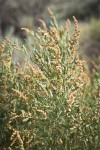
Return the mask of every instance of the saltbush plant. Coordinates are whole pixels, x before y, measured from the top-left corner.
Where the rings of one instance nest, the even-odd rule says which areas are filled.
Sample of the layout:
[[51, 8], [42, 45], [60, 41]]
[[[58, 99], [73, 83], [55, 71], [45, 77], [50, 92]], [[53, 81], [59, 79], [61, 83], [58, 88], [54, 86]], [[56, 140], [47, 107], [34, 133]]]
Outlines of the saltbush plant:
[[[92, 149], [96, 150], [99, 149], [99, 91], [99, 77], [98, 73], [94, 71], [94, 76], [92, 82], [86, 70], [86, 66], [85, 62], [80, 60], [77, 53], [78, 41], [79, 33], [78, 22], [74, 16], [75, 31], [72, 37], [70, 37], [69, 28], [70, 23], [69, 20], [66, 23], [66, 27], [59, 27], [53, 14], [51, 12], [51, 25], [48, 29], [45, 23], [40, 19], [43, 27], [38, 29], [38, 31], [33, 35], [33, 32], [27, 29], [23, 28], [23, 29], [32, 35], [33, 41], [31, 55], [25, 46], [19, 47], [14, 43], [13, 43], [6, 38], [0, 46], [0, 114], [0, 149], [5, 150], [62, 150], [88, 150]], [[28, 56], [28, 60], [25, 60], [24, 66], [23, 68], [17, 63], [12, 62], [12, 53], [14, 49], [24, 50]]]

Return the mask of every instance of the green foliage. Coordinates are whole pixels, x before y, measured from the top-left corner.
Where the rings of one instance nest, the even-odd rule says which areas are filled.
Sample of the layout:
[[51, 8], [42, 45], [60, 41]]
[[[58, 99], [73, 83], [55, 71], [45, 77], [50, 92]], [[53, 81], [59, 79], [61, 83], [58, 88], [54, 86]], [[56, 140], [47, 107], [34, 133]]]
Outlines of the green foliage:
[[[51, 25], [48, 29], [45, 23], [41, 20], [43, 27], [38, 29], [37, 33], [33, 33], [31, 30], [25, 29], [28, 33], [32, 34], [33, 42], [31, 56], [27, 51], [26, 46], [18, 48], [16, 44], [14, 44], [7, 39], [0, 45], [0, 108], [0, 141], [1, 149], [30, 150], [64, 150], [71, 149], [69, 150], [80, 149], [84, 150], [89, 149], [99, 149], [99, 92], [99, 74], [94, 72], [94, 76], [92, 82], [90, 79], [86, 71], [85, 66], [85, 62], [80, 60], [77, 53], [78, 40], [79, 32], [78, 23], [74, 16], [75, 30], [73, 37], [70, 37], [69, 31], [68, 29], [69, 25], [69, 21], [67, 21], [66, 27], [59, 27], [51, 11], [50, 13], [52, 18]], [[15, 49], [24, 49], [25, 53], [30, 57], [31, 62], [27, 60], [23, 68], [22, 69], [18, 63], [14, 64], [11, 60], [12, 52]], [[5, 48], [7, 51], [5, 54]]]

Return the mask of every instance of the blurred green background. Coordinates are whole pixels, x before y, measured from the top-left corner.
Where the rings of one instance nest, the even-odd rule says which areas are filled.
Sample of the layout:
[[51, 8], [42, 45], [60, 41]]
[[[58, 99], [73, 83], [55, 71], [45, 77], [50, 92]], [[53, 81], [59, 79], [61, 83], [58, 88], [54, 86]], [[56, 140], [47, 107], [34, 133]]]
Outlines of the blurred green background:
[[[21, 27], [24, 27], [29, 28], [34, 30], [38, 28], [40, 25], [39, 18], [43, 19], [47, 24], [48, 27], [49, 25], [49, 19], [48, 10], [47, 12], [48, 6], [53, 11], [57, 19], [58, 23], [63, 25], [68, 18], [72, 21], [73, 21], [73, 16], [75, 16], [78, 20], [81, 33], [80, 36], [80, 40], [79, 53], [81, 53], [81, 57], [83, 57], [88, 62], [90, 69], [94, 68], [97, 65], [99, 65], [100, 53], [100, 0], [0, 0], [0, 43], [4, 38], [5, 36], [9, 37], [12, 40], [21, 41], [28, 38], [24, 31], [21, 30]], [[21, 56], [20, 56], [17, 51], [14, 56], [14, 59], [19, 59], [21, 63]], [[30, 39], [26, 41], [30, 42]]]

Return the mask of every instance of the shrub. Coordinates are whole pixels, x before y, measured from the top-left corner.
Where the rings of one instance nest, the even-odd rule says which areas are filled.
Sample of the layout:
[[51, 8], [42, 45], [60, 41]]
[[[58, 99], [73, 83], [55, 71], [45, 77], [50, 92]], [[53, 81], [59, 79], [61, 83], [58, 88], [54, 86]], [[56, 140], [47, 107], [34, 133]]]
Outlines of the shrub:
[[[97, 72], [95, 75], [94, 81], [91, 82], [86, 71], [85, 66], [85, 62], [80, 60], [77, 53], [78, 40], [79, 32], [78, 23], [74, 16], [75, 30], [73, 37], [70, 37], [68, 28], [70, 23], [67, 20], [66, 27], [59, 27], [52, 13], [51, 14], [51, 19], [52, 17], [51, 25], [48, 30], [45, 23], [41, 20], [43, 27], [38, 29], [37, 33], [34, 33], [33, 39], [32, 50], [31, 55], [27, 53], [26, 46], [19, 47], [7, 39], [0, 45], [0, 109], [0, 141], [1, 149], [30, 150], [43, 150], [80, 149], [99, 149], [99, 110], [98, 103], [99, 99], [98, 84], [99, 81]], [[25, 61], [24, 68], [21, 68], [19, 64], [11, 62], [11, 57], [13, 49], [24, 49], [31, 61]], [[29, 29], [23, 29], [28, 32], [33, 34]], [[7, 51], [5, 54], [5, 48]]]

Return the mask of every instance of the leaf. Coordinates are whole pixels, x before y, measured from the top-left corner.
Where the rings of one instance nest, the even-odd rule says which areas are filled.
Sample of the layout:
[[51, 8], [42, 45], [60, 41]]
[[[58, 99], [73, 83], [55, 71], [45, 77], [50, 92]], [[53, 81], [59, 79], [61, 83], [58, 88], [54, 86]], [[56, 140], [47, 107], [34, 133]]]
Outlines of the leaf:
[[26, 118], [21, 121], [26, 122], [29, 120], [29, 119], [30, 118]]

